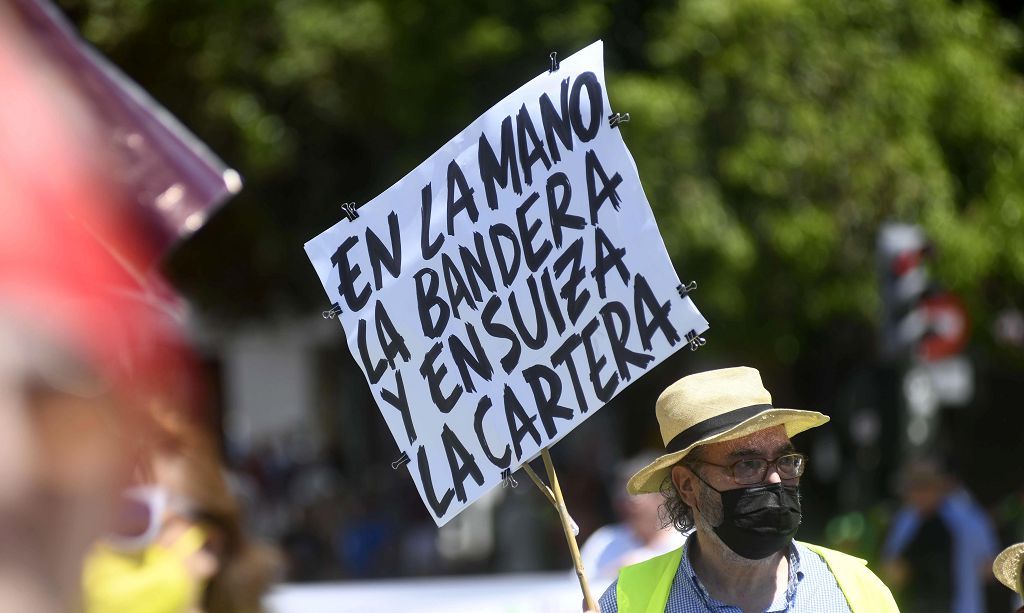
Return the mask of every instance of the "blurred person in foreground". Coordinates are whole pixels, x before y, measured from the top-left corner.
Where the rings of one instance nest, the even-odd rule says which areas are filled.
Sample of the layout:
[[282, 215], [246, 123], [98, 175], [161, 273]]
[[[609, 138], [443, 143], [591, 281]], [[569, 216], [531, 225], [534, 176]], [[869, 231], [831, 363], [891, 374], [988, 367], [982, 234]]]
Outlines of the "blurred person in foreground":
[[682, 548], [624, 569], [599, 600], [600, 611], [768, 611], [885, 613], [898, 610], [888, 589], [866, 566], [864, 561], [839, 552], [793, 540], [802, 519], [798, 484], [807, 459], [796, 451], [789, 437], [827, 422], [827, 416], [814, 411], [774, 408], [756, 369], [741, 367], [709, 371], [682, 378], [660, 394], [656, 411], [667, 453], [635, 474], [627, 484], [630, 495], [663, 492], [667, 515], [680, 532], [693, 529]]
[[656, 459], [659, 454], [646, 452], [621, 462], [616, 466], [613, 486], [611, 490], [613, 504], [618, 522], [603, 526], [591, 534], [580, 549], [581, 558], [592, 590], [602, 592], [617, 576], [622, 567], [643, 561], [678, 548], [683, 544], [685, 536], [660, 518], [661, 496], [655, 492], [631, 497], [626, 490], [626, 484], [633, 474]]
[[986, 610], [985, 587], [991, 580], [990, 567], [998, 549], [998, 540], [992, 520], [940, 459], [932, 457], [910, 459], [902, 471], [899, 484], [903, 505], [894, 518], [883, 546], [884, 575], [896, 591], [904, 612], [921, 612], [951, 611], [957, 613], [982, 613]]
[[128, 369], [128, 358], [162, 325], [154, 312], [124, 303], [109, 289], [131, 283], [130, 276], [111, 251], [130, 261], [140, 252], [132, 235], [107, 213], [110, 194], [97, 169], [98, 155], [88, 145], [88, 116], [61, 85], [59, 75], [47, 69], [6, 4], [0, 4], [0, 142], [0, 327], [0, 610], [44, 612], [76, 610], [80, 603], [81, 561], [90, 544], [110, 526], [120, 489], [129, 481], [135, 436], [144, 429], [145, 418], [131, 409], [149, 375], [164, 368], [158, 356], [141, 354]]
[[[187, 556], [196, 576], [212, 578], [200, 604], [212, 610], [244, 611], [263, 584], [233, 585], [239, 599], [214, 589], [215, 575], [227, 586], [236, 576], [259, 577], [259, 573], [224, 573], [248, 549], [240, 534], [237, 512], [221, 481], [216, 456], [180, 427], [190, 406], [185, 391], [197, 375], [177, 322], [157, 273], [140, 274], [156, 259], [128, 206], [109, 180], [113, 171], [94, 118], [64, 74], [36, 46], [17, 11], [0, 2], [0, 155], [0, 395], [0, 610], [48, 613], [82, 610], [100, 590], [82, 598], [83, 559], [101, 536], [124, 531], [122, 491], [141, 481], [164, 488], [167, 512], [159, 513], [159, 540], [181, 552], [209, 551], [211, 555]], [[185, 609], [153, 608], [170, 600], [147, 591], [148, 601], [121, 601], [114, 610], [198, 610], [193, 601]], [[91, 570], [90, 588], [105, 585]], [[127, 586], [129, 573], [112, 583]]]
[[[1018, 543], [1008, 547], [998, 554], [993, 562], [992, 569], [994, 575], [999, 582], [1016, 593], [1019, 602], [1024, 596], [1024, 543]], [[1020, 606], [1015, 613], [1024, 613], [1024, 606]]]
[[281, 562], [275, 549], [251, 540], [243, 530], [241, 509], [227, 486], [216, 445], [201, 417], [186, 407], [176, 407], [163, 396], [151, 398], [149, 408], [154, 430], [146, 443], [138, 469], [138, 484], [126, 491], [121, 504], [121, 514], [114, 530], [96, 545], [86, 560], [84, 573], [85, 613], [253, 613], [262, 610], [261, 599], [279, 573]]

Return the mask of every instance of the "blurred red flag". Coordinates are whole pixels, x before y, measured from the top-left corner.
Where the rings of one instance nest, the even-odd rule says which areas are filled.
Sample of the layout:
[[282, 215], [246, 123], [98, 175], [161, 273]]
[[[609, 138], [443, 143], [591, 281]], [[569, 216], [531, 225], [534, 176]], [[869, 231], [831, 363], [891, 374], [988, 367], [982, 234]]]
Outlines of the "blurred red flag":
[[84, 359], [125, 398], [138, 399], [155, 393], [188, 396], [201, 385], [183, 328], [184, 304], [151, 265], [161, 258], [153, 238], [138, 221], [140, 207], [123, 207], [122, 185], [111, 182], [114, 158], [102, 141], [110, 126], [95, 122], [94, 105], [79, 91], [79, 79], [70, 79], [64, 66], [55, 63], [25, 26], [20, 14], [0, 2], [0, 141], [0, 338], [11, 329], [28, 329]]
[[[226, 198], [240, 190], [242, 184], [238, 173], [227, 167], [201, 142], [137, 85], [80, 38], [58, 9], [46, 0], [12, 0], [15, 11], [21, 15], [28, 35], [53, 65], [64, 73], [72, 92], [94, 117], [101, 144], [108, 148], [110, 179], [136, 211], [135, 215], [145, 227], [145, 239], [157, 260], [180, 240], [198, 230]], [[142, 263], [147, 269], [155, 264], [156, 260]]]

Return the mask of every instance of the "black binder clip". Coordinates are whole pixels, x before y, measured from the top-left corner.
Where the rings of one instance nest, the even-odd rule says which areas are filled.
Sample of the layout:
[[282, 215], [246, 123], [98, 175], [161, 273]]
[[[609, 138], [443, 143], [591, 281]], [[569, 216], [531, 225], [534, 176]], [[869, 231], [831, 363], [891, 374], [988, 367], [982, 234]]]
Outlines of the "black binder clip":
[[333, 319], [338, 316], [342, 313], [342, 309], [338, 303], [333, 303], [331, 309], [322, 312], [322, 317], [325, 319]]
[[697, 289], [697, 281], [691, 281], [686, 284], [680, 284], [676, 286], [677, 291], [681, 298], [686, 298], [688, 295], [690, 293]]
[[510, 487], [514, 488], [518, 486], [518, 482], [513, 477], [509, 468], [505, 468], [501, 473], [502, 483], [502, 487]]
[[397, 470], [407, 463], [409, 463], [410, 459], [407, 453], [403, 451], [397, 460], [391, 463], [391, 467], [395, 470]]
[[345, 216], [351, 221], [353, 221], [359, 217], [357, 211], [357, 207], [355, 202], [346, 202], [341, 205], [341, 208]]
[[614, 113], [608, 116], [608, 120], [611, 128], [615, 128], [622, 124], [630, 121], [630, 113]]
[[555, 72], [559, 69], [560, 64], [557, 58], [557, 52], [552, 51], [549, 55], [551, 62], [551, 66], [549, 70], [549, 74]]
[[706, 340], [702, 337], [697, 334], [695, 330], [691, 330], [686, 333], [685, 337], [690, 347], [691, 351], [695, 351], [706, 344]]

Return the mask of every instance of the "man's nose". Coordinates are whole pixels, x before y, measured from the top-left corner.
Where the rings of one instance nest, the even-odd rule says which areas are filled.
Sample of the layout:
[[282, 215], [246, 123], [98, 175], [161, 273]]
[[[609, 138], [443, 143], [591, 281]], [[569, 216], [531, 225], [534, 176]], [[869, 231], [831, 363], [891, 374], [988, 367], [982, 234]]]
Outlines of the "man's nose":
[[767, 483], [781, 483], [782, 479], [775, 465], [770, 465], [764, 481]]

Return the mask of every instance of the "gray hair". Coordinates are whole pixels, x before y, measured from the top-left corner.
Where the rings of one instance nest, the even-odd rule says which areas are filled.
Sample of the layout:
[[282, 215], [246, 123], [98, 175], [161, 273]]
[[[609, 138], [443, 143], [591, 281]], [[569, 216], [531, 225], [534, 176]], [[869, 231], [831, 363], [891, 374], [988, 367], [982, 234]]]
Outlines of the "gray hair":
[[695, 472], [696, 468], [694, 464], [701, 455], [701, 447], [697, 447], [675, 464], [663, 480], [659, 488], [660, 492], [664, 499], [663, 503], [659, 510], [659, 518], [663, 528], [671, 526], [681, 533], [687, 532], [694, 527], [693, 509], [682, 499], [673, 482], [671, 472], [677, 466], [683, 466]]

